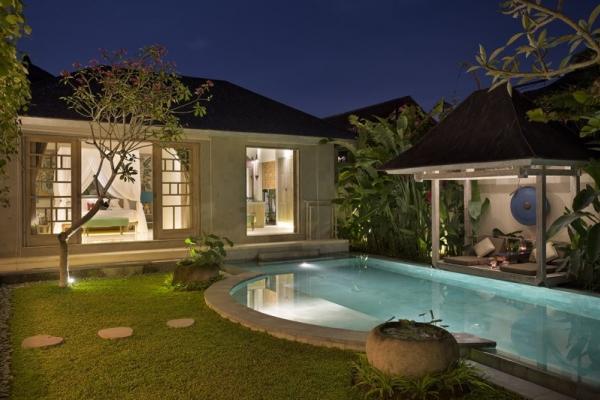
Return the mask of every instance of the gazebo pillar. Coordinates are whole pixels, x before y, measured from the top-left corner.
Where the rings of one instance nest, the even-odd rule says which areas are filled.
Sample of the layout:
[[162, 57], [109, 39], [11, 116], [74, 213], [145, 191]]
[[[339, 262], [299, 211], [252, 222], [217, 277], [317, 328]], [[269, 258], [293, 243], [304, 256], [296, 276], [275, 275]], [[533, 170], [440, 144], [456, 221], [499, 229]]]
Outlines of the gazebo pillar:
[[545, 167], [542, 167], [542, 170], [540, 174], [536, 176], [536, 245], [535, 243], [536, 251], [537, 270], [536, 279], [536, 283], [539, 285], [545, 284], [546, 278], [546, 218], [547, 214], [546, 191], [546, 178]]
[[432, 262], [433, 266], [437, 266], [439, 260], [440, 244], [440, 185], [438, 179], [433, 179], [431, 182], [431, 208], [432, 226], [431, 230], [432, 240]]
[[472, 230], [471, 219], [469, 213], [469, 204], [472, 198], [472, 187], [471, 180], [467, 179], [464, 182], [463, 192], [464, 214], [464, 245], [468, 246], [473, 244], [471, 236], [472, 234]]
[[571, 200], [573, 200], [579, 192], [581, 188], [580, 187], [580, 174], [577, 167], [571, 167], [571, 171], [572, 170], [576, 171], [574, 175], [570, 177], [569, 181], [570, 185], [570, 191], [572, 198]]

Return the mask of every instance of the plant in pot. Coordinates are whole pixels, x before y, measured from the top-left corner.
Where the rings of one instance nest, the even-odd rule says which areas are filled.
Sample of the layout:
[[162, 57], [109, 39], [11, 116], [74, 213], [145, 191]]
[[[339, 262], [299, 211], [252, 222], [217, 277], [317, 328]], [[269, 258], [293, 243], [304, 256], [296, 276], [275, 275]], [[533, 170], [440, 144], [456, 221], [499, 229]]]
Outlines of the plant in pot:
[[373, 328], [369, 333], [366, 344], [366, 354], [369, 364], [385, 374], [410, 378], [419, 378], [429, 374], [445, 371], [457, 363], [459, 356], [459, 350], [457, 341], [451, 333], [444, 329], [445, 326], [438, 324], [442, 321], [436, 318], [430, 310], [431, 322], [418, 322], [404, 319], [396, 320], [390, 320]]
[[211, 282], [218, 278], [220, 269], [226, 256], [225, 245], [233, 247], [233, 242], [226, 237], [222, 237], [212, 234], [202, 234], [201, 236], [195, 237], [189, 237], [185, 239], [185, 243], [188, 249], [188, 256], [177, 263], [173, 276], [172, 285], [177, 286], [182, 286], [188, 288], [204, 287]]

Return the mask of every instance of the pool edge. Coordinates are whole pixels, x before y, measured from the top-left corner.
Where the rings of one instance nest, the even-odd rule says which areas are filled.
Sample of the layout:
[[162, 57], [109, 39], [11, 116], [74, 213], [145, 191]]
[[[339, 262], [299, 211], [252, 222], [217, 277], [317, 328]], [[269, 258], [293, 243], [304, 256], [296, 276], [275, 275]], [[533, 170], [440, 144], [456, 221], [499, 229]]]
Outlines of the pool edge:
[[253, 330], [263, 332], [279, 338], [325, 347], [332, 347], [347, 350], [359, 351], [364, 352], [368, 332], [318, 326], [280, 318], [264, 314], [237, 303], [229, 293], [233, 288], [243, 282], [264, 275], [264, 273], [252, 272], [231, 276], [215, 283], [205, 291], [204, 298], [207, 306], [224, 318]]

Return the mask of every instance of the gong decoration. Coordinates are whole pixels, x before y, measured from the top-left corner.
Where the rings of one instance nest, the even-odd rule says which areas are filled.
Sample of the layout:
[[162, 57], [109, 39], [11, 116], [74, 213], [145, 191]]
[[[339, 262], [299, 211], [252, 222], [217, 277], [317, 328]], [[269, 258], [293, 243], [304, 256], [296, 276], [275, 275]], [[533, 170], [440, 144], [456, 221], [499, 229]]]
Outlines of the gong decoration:
[[[536, 189], [531, 186], [519, 187], [515, 192], [513, 192], [510, 206], [512, 215], [520, 224], [531, 226], [536, 224]], [[547, 199], [545, 198], [547, 214], [550, 210], [550, 205]]]

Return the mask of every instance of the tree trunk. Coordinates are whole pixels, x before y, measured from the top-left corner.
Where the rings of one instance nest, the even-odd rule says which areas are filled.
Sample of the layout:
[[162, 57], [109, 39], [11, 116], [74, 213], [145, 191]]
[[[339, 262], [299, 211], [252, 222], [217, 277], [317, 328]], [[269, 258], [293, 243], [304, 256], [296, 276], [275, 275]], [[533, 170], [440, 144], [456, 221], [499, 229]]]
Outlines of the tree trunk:
[[[98, 192], [98, 199], [92, 208], [79, 220], [74, 220], [69, 228], [57, 235], [59, 243], [60, 249], [59, 274], [59, 287], [63, 288], [69, 286], [69, 264], [68, 241], [83, 225], [93, 218], [100, 209], [108, 192], [110, 186], [116, 177], [118, 171], [122, 164], [122, 158], [115, 169], [113, 167], [111, 176], [105, 186], [101, 186], [95, 175], [94, 178]], [[102, 164], [100, 164], [101, 169]]]
[[63, 288], [68, 286], [69, 282], [69, 266], [68, 247], [68, 243], [69, 237], [63, 233], [59, 234], [58, 238], [60, 246], [60, 251], [59, 274], [59, 287]]

